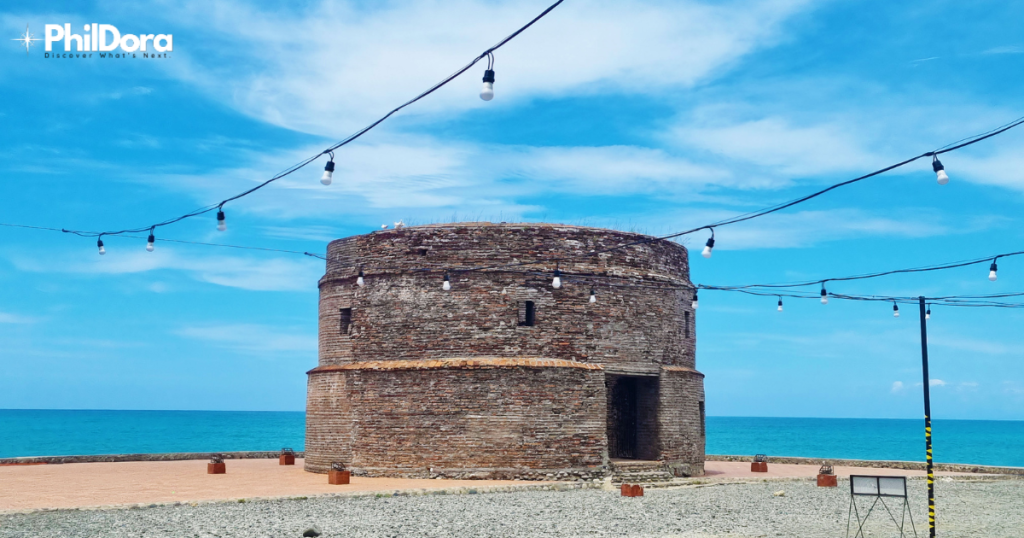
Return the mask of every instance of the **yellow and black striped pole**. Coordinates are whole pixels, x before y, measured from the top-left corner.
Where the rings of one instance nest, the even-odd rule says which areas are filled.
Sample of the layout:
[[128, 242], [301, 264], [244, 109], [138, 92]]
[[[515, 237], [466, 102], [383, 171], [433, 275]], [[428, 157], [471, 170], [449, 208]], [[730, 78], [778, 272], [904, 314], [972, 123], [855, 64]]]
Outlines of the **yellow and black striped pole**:
[[927, 330], [926, 326], [927, 310], [925, 297], [919, 296], [922, 355], [925, 424], [926, 456], [928, 499], [929, 537], [935, 538], [935, 512], [934, 489], [934, 478], [933, 469], [930, 409], [930, 384], [928, 362]]

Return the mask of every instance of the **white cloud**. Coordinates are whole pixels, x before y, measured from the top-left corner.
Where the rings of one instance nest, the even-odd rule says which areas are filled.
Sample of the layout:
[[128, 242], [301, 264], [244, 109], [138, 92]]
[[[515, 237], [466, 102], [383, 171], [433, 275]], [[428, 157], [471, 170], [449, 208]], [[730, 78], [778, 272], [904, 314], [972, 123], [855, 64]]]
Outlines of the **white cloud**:
[[904, 389], [904, 384], [900, 381], [895, 381], [894, 383], [893, 381], [891, 388], [891, 392], [895, 394], [898, 393], [902, 392]]
[[0, 324], [28, 324], [38, 322], [37, 318], [15, 314], [10, 313], [0, 312]]
[[106, 94], [104, 97], [115, 100], [119, 100], [125, 97], [142, 96], [147, 95], [153, 92], [152, 88], [140, 86], [136, 86], [125, 90], [117, 91]]
[[958, 152], [955, 156], [941, 157], [952, 180], [960, 176], [971, 182], [1002, 187], [1018, 191], [1024, 191], [1024, 155], [1019, 150], [1019, 143], [1024, 137], [1014, 134], [1012, 140], [1000, 140], [998, 147], [985, 156], [977, 156], [964, 152]]
[[863, 149], [861, 142], [851, 129], [851, 123], [823, 123], [811, 125], [793, 125], [788, 119], [780, 117], [769, 117], [744, 122], [695, 126], [688, 123], [676, 127], [670, 131], [669, 137], [679, 143], [770, 169], [769, 174], [801, 177], [813, 174], [852, 171], [866, 171], [873, 164], [885, 161]]
[[948, 383], [943, 380], [939, 379], [930, 379], [929, 382], [929, 386], [936, 387], [943, 387], [947, 385], [947, 384]]
[[1024, 54], [1024, 46], [998, 46], [986, 50], [981, 53], [983, 54]]
[[209, 342], [216, 346], [246, 353], [259, 354], [297, 353], [315, 354], [317, 350], [317, 335], [296, 329], [285, 329], [275, 326], [255, 324], [217, 324], [201, 326], [186, 326], [174, 332], [179, 335], [188, 338]]
[[[46, 273], [71, 273], [116, 275], [138, 273], [161, 270], [179, 270], [196, 280], [223, 286], [262, 291], [299, 291], [308, 292], [316, 289], [317, 282], [322, 272], [322, 262], [313, 259], [269, 257], [265, 255], [257, 256], [199, 255], [193, 252], [182, 254], [172, 247], [162, 246], [152, 253], [131, 251], [114, 248], [108, 244], [107, 255], [83, 257], [78, 253], [58, 259], [46, 254], [30, 257], [19, 255], [12, 260], [19, 270]], [[166, 288], [149, 287], [151, 291], [161, 292]]]
[[[467, 63], [472, 57], [538, 14], [550, 2], [484, 2], [465, 0], [442, 2], [399, 2], [370, 10], [353, 2], [323, 1], [297, 12], [265, 11], [237, 2], [203, 0], [175, 7], [176, 22], [207, 33], [212, 47], [263, 52], [249, 60], [212, 65], [224, 57], [215, 51], [177, 52], [172, 74], [190, 81], [247, 114], [278, 125], [309, 132], [341, 136], [361, 126]], [[753, 0], [725, 5], [705, 4], [691, 1], [622, 3], [599, 0], [568, 1], [496, 53], [496, 99], [486, 104], [476, 97], [484, 67], [482, 63], [405, 114], [449, 113], [496, 106], [541, 96], [605, 92], [659, 93], [671, 88], [688, 87], [733, 64], [739, 58], [780, 38], [782, 23], [808, 3], [801, 0]]]

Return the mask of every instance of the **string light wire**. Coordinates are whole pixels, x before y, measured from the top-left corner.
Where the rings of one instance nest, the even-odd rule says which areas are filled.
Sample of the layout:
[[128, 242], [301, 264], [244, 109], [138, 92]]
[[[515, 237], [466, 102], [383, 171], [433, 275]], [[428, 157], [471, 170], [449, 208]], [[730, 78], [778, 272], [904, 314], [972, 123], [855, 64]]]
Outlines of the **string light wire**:
[[120, 235], [143, 232], [149, 230], [170, 225], [186, 219], [202, 215], [215, 210], [222, 211], [224, 205], [253, 193], [301, 169], [325, 155], [329, 155], [334, 151], [356, 140], [398, 112], [430, 95], [467, 71], [483, 59], [488, 58], [489, 65], [493, 65], [493, 53], [536, 23], [565, 1], [558, 0], [521, 27], [481, 53], [467, 64], [421, 93], [391, 110], [383, 116], [339, 142], [308, 158], [288, 168], [267, 180], [249, 189], [214, 204], [202, 207], [180, 216], [140, 227], [113, 231], [98, 232], [78, 230], [61, 230], [65, 232], [84, 237], [92, 237]]

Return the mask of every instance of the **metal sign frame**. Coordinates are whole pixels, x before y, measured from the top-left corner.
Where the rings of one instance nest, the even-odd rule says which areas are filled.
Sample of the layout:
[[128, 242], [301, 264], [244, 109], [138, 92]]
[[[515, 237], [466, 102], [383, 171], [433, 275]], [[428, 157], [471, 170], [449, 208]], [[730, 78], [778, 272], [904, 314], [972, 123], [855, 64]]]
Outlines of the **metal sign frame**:
[[[848, 515], [847, 538], [849, 538], [851, 525], [854, 515], [858, 524], [857, 531], [853, 538], [860, 538], [865, 536], [863, 527], [877, 505], [881, 503], [900, 532], [900, 538], [905, 537], [905, 524], [908, 514], [914, 536], [918, 537], [910, 509], [905, 476], [850, 475], [850, 491], [851, 501]], [[863, 517], [860, 516], [856, 500], [857, 496], [866, 497], [875, 497], [873, 502]], [[898, 522], [893, 512], [885, 501], [884, 497], [902, 499], [901, 508], [901, 517]], [[891, 483], [899, 481], [899, 487], [895, 490], [891, 487]], [[888, 487], [883, 488], [883, 482], [889, 482]]]

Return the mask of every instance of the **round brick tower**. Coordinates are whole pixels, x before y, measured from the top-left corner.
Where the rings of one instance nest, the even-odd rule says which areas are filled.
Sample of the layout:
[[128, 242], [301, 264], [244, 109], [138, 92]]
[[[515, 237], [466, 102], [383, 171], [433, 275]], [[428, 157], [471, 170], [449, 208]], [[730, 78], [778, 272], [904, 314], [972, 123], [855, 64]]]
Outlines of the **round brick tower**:
[[[399, 228], [337, 240], [328, 245], [326, 274], [319, 282], [319, 365], [308, 373], [305, 470], [325, 473], [333, 462], [342, 462], [356, 474], [418, 477], [543, 478], [550, 474], [591, 478], [607, 475], [610, 460], [655, 460], [678, 475], [704, 474], [704, 375], [695, 370], [695, 325], [686, 249], [679, 244], [630, 233], [565, 225], [460, 223]], [[563, 284], [558, 290], [550, 283], [559, 258]], [[588, 253], [643, 240], [647, 241], [597, 256]], [[519, 265], [466, 272], [459, 269], [514, 264]], [[449, 270], [451, 290], [442, 290], [444, 273]], [[361, 270], [365, 285], [356, 283]], [[597, 302], [588, 301], [593, 288]]]

